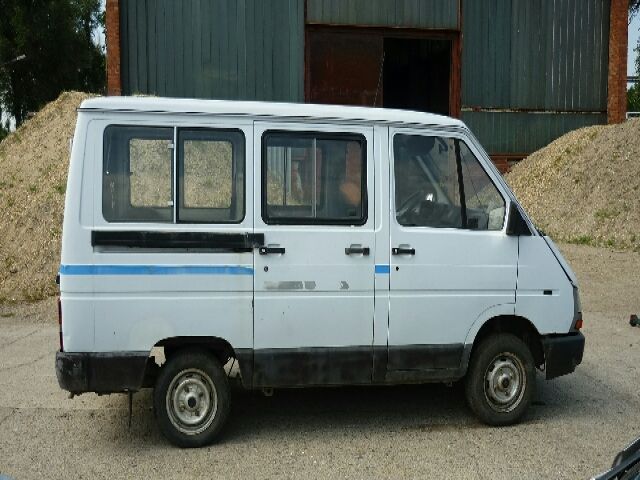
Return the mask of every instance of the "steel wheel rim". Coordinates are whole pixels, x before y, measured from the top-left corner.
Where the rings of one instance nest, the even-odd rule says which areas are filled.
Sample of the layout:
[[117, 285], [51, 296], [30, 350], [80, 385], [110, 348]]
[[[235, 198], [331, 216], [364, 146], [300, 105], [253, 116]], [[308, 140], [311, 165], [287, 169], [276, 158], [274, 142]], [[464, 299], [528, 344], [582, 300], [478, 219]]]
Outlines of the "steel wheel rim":
[[495, 356], [485, 371], [484, 380], [484, 395], [489, 405], [494, 411], [504, 413], [513, 411], [521, 402], [525, 392], [527, 384], [526, 372], [522, 361], [514, 354], [508, 352], [504, 352]]
[[167, 391], [166, 400], [166, 407], [169, 419], [174, 427], [181, 432], [188, 435], [196, 435], [206, 430], [212, 423], [216, 415], [218, 404], [217, 390], [210, 377], [202, 370], [191, 368], [182, 371], [174, 377]]

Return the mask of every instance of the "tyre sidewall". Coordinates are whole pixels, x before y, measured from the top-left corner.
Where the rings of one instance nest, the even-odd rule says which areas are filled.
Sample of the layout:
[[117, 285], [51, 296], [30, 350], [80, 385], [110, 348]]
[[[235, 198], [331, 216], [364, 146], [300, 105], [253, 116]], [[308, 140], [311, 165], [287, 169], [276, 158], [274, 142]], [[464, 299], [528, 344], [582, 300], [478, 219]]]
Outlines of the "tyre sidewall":
[[[466, 379], [466, 392], [467, 403], [481, 421], [489, 425], [497, 426], [514, 424], [522, 418], [531, 403], [535, 390], [536, 374], [534, 360], [529, 348], [520, 338], [510, 334], [499, 334], [490, 336], [482, 341], [472, 355], [470, 367]], [[509, 353], [517, 357], [523, 365], [526, 383], [522, 397], [518, 405], [512, 410], [508, 412], [499, 412], [493, 409], [486, 398], [484, 389], [485, 375], [490, 363], [501, 353]]]

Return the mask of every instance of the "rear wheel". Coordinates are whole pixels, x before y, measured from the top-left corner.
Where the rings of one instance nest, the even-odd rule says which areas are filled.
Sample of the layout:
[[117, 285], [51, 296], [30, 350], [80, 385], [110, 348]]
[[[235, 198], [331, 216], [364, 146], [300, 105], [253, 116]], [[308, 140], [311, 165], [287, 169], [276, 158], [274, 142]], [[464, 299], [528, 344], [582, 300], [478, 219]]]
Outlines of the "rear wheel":
[[477, 347], [472, 356], [469, 370], [466, 379], [466, 396], [468, 404], [481, 421], [487, 424], [496, 426], [513, 424], [521, 419], [531, 402], [535, 389], [535, 366], [533, 357], [527, 345], [519, 338], [510, 334], [497, 334], [484, 339]]
[[227, 419], [230, 408], [230, 391], [225, 373], [217, 358], [205, 350], [182, 350], [172, 355], [159, 373], [154, 392], [154, 409], [160, 429], [165, 437], [173, 444], [182, 447], [199, 447], [211, 443], [219, 433]]

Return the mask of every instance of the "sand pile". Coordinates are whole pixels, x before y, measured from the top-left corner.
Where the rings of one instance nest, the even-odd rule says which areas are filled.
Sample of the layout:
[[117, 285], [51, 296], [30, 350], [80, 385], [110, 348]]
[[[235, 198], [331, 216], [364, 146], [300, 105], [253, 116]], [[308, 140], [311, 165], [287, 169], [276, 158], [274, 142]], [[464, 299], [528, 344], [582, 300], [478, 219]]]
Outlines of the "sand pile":
[[78, 92], [66, 92], [48, 105], [0, 143], [0, 247], [0, 303], [22, 301], [34, 301], [56, 293], [55, 277], [59, 266], [60, 244], [64, 198], [68, 166], [70, 140], [74, 132], [77, 106], [90, 95]]
[[[640, 118], [619, 125], [589, 127], [570, 132], [521, 162], [505, 177], [517, 196], [539, 227], [559, 241], [640, 251]], [[77, 91], [63, 94], [0, 144], [0, 285], [0, 303], [38, 300], [56, 293], [55, 277], [59, 266], [60, 240], [70, 141], [75, 127], [76, 109], [89, 95]]]
[[538, 226], [557, 241], [634, 250], [640, 251], [640, 119], [633, 119], [618, 125], [588, 127], [570, 132], [539, 151], [534, 153], [514, 167], [506, 178], [516, 195]]

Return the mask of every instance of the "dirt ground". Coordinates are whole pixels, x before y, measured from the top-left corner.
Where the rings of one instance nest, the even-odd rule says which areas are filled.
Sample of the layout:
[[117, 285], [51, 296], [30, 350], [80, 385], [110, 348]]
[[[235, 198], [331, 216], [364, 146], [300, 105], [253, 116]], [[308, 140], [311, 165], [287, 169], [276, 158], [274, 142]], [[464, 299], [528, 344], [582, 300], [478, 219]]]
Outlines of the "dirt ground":
[[562, 248], [576, 271], [581, 283], [587, 343], [584, 361], [573, 374], [546, 383], [540, 374], [535, 400], [523, 424], [507, 428], [489, 428], [477, 422], [464, 403], [461, 386], [432, 385], [405, 387], [347, 388], [277, 391], [272, 398], [235, 390], [232, 415], [220, 443], [198, 450], [181, 450], [171, 447], [162, 437], [154, 422], [149, 391], [137, 395], [134, 400], [133, 425], [127, 429], [127, 399], [122, 395], [100, 397], [88, 394], [71, 400], [58, 388], [54, 371], [54, 353], [58, 344], [54, 300], [26, 306], [0, 305], [0, 473], [15, 478], [200, 478], [488, 478], [497, 479], [588, 478], [609, 467], [615, 453], [640, 433], [640, 402], [638, 376], [640, 372], [640, 328], [628, 326], [629, 313], [640, 313], [639, 277], [640, 254], [564, 244]]

